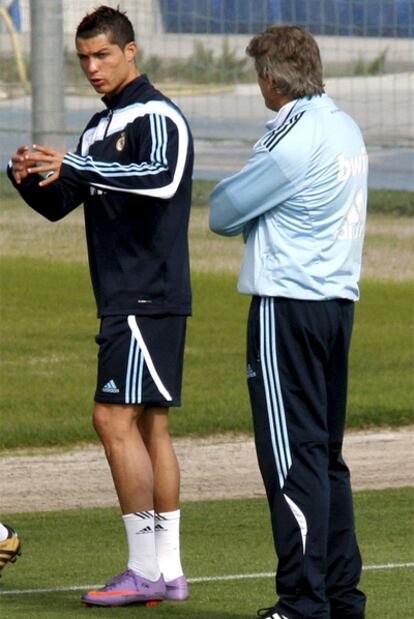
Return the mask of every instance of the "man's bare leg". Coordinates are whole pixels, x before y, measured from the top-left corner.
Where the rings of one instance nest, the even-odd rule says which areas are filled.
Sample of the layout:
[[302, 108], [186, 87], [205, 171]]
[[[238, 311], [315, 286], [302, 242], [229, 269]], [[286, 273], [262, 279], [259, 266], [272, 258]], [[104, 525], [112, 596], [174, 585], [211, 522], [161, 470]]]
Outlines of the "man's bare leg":
[[137, 420], [144, 410], [144, 406], [113, 405], [100, 403], [96, 403], [93, 420], [94, 427], [103, 444], [114, 482], [122, 512], [124, 514], [153, 509], [154, 505], [153, 491], [154, 483], [153, 469], [151, 460], [138, 428]]
[[169, 430], [168, 409], [160, 407], [147, 407], [138, 420], [138, 426], [152, 462], [154, 474], [154, 496], [156, 533], [155, 537], [158, 563], [165, 579], [167, 587], [167, 599], [178, 601], [185, 601], [188, 597], [188, 585], [183, 573], [180, 555], [180, 511], [179, 506], [180, 474], [178, 462], [172, 442]]
[[151, 460], [154, 477], [154, 506], [156, 512], [170, 512], [179, 509], [180, 474], [178, 461], [175, 452], [169, 430], [169, 423], [168, 408], [156, 407], [147, 407], [138, 418], [138, 428], [146, 447]]
[[152, 581], [158, 581], [161, 573], [157, 558], [155, 539], [154, 501], [153, 497], [154, 479], [151, 460], [138, 428], [137, 420], [144, 410], [144, 406], [113, 405], [96, 403], [93, 420], [95, 429], [103, 444], [119, 499], [128, 541], [129, 554], [128, 565], [129, 570]]

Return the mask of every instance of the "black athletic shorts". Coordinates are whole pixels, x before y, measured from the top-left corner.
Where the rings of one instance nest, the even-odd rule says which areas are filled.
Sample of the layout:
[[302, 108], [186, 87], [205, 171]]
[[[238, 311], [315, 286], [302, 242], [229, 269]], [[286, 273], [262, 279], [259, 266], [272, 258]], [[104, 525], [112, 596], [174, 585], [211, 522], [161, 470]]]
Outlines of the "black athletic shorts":
[[186, 321], [186, 316], [108, 316], [101, 319], [100, 333], [95, 339], [99, 346], [96, 396], [95, 402], [121, 404], [145, 404], [164, 407], [180, 406]]

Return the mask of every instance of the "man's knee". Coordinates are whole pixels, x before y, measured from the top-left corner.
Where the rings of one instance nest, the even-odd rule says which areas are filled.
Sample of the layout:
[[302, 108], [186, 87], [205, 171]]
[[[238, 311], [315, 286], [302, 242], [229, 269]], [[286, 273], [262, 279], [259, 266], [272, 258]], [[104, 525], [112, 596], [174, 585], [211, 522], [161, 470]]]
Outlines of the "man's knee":
[[139, 407], [134, 407], [115, 404], [96, 403], [93, 414], [92, 423], [96, 432], [103, 442], [118, 440], [130, 432], [134, 425], [139, 414]]
[[97, 403], [94, 409], [92, 419], [92, 424], [95, 430], [99, 436], [105, 433], [111, 423], [112, 406], [99, 403]]

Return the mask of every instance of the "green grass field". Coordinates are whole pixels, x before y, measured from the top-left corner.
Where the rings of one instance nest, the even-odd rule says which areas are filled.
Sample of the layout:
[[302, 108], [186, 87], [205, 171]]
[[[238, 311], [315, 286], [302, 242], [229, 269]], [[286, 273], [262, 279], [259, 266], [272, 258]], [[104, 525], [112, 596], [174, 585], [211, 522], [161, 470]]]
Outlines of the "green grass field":
[[[3, 259], [1, 288], [7, 301], [3, 304], [0, 325], [2, 354], [1, 399], [3, 425], [0, 440], [1, 448], [67, 444], [95, 440], [90, 421], [95, 374], [96, 347], [94, 337], [98, 327], [94, 312], [88, 275], [83, 265], [41, 260], [27, 260], [21, 257]], [[171, 416], [175, 435], [206, 435], [218, 432], [250, 432], [251, 426], [244, 365], [245, 327], [249, 299], [237, 294], [234, 288], [235, 278], [229, 274], [195, 273], [193, 277], [194, 297], [194, 317], [190, 320], [186, 356], [182, 409]], [[348, 423], [350, 427], [359, 427], [406, 424], [412, 422], [413, 391], [410, 376], [413, 367], [411, 339], [408, 335], [413, 326], [412, 288], [410, 283], [365, 282], [362, 287], [363, 301], [358, 305], [351, 359]]]
[[[184, 604], [164, 603], [155, 608], [84, 609], [78, 600], [85, 587], [102, 584], [115, 573], [124, 569], [126, 550], [123, 528], [117, 509], [92, 509], [8, 515], [24, 539], [23, 553], [15, 565], [5, 568], [0, 587], [1, 619], [10, 619], [114, 616], [149, 618], [173, 617], [177, 619], [253, 619], [258, 607], [274, 604], [274, 574], [275, 562], [265, 499], [247, 499], [185, 503], [182, 508], [182, 553], [186, 574], [192, 580], [190, 601]], [[406, 544], [414, 533], [412, 515], [413, 489], [359, 492], [355, 496], [357, 525], [365, 567], [361, 586], [369, 597], [367, 619], [408, 619], [413, 616], [412, 590], [414, 569], [412, 544]]]

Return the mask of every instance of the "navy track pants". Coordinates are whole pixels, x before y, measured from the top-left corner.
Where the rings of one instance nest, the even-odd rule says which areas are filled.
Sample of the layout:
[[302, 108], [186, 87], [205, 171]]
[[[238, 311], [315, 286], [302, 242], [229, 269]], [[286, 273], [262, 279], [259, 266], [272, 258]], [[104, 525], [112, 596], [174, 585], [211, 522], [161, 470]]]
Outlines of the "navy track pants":
[[354, 302], [346, 300], [310, 301], [265, 297], [253, 297], [248, 320], [247, 372], [258, 460], [267, 495], [278, 562], [276, 577], [276, 590], [279, 598], [276, 610], [291, 619], [364, 619], [365, 595], [357, 589], [361, 571], [361, 558], [356, 539], [349, 470], [342, 457], [342, 448], [346, 411], [348, 360], [354, 313]]

